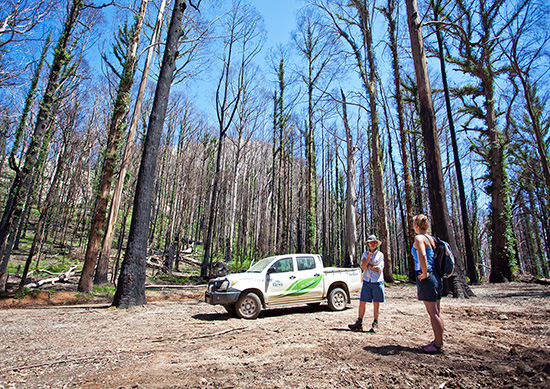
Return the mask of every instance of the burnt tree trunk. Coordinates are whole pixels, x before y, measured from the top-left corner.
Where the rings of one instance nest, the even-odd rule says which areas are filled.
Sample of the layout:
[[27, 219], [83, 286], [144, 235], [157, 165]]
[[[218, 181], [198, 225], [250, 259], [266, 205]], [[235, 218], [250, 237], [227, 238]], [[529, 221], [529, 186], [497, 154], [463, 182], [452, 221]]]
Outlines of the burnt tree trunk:
[[156, 89], [137, 181], [132, 218], [127, 247], [121, 270], [113, 303], [117, 308], [128, 308], [133, 306], [146, 304], [145, 294], [146, 258], [148, 234], [155, 178], [155, 172], [160, 141], [163, 129], [173, 76], [176, 68], [176, 61], [178, 54], [179, 39], [183, 36], [182, 24], [183, 13], [187, 7], [185, 0], [175, 0], [161, 68]]
[[[438, 45], [439, 57], [445, 98], [446, 108], [452, 144], [452, 147], [459, 192], [459, 197], [463, 229], [466, 254], [467, 272], [471, 284], [477, 285], [480, 283], [477, 271], [472, 244], [469, 225], [467, 204], [461, 165], [453, 117], [445, 64], [443, 42], [442, 36], [439, 24], [436, 24], [436, 34]], [[437, 22], [439, 16], [437, 4], [433, 4], [434, 18]]]
[[[78, 287], [79, 292], [89, 292], [93, 290], [93, 275], [98, 259], [98, 254], [106, 228], [108, 204], [110, 197], [111, 185], [115, 175], [117, 166], [117, 156], [126, 128], [125, 120], [129, 110], [130, 93], [134, 80], [136, 56], [147, 0], [142, 0], [140, 12], [135, 24], [131, 30], [121, 29], [120, 35], [123, 41], [128, 39], [126, 56], [111, 119], [99, 192], [97, 199], [82, 272]], [[99, 283], [107, 283], [107, 275], [105, 271], [104, 277], [100, 277]], [[119, 45], [118, 50], [122, 49]]]
[[[406, 2], [411, 46], [415, 68], [418, 91], [421, 124], [424, 144], [427, 170], [429, 200], [434, 233], [440, 238], [448, 242], [451, 246], [453, 253], [457, 253], [457, 245], [451, 229], [445, 194], [445, 190], [437, 130], [429, 80], [421, 26], [416, 0], [407, 0]], [[454, 297], [468, 297], [473, 295], [465, 280], [463, 263], [461, 258], [457, 256], [456, 260], [457, 275], [452, 279], [451, 290]]]

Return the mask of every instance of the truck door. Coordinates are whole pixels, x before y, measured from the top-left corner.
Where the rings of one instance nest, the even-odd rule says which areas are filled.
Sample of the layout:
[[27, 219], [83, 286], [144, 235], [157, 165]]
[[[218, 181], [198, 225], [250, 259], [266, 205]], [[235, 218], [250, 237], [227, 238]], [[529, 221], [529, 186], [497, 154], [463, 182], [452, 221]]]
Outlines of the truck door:
[[293, 257], [289, 256], [284, 258], [279, 259], [272, 264], [268, 270], [266, 291], [267, 303], [270, 304], [283, 303], [288, 301], [292, 302], [292, 296], [288, 296], [287, 290], [291, 288], [292, 284], [296, 281], [297, 276], [295, 271]]
[[296, 257], [297, 273], [297, 281], [294, 287], [294, 292], [300, 299], [309, 301], [314, 300], [321, 300], [323, 296], [323, 283], [322, 276], [323, 278], [322, 264], [313, 256], [309, 255], [297, 255]]

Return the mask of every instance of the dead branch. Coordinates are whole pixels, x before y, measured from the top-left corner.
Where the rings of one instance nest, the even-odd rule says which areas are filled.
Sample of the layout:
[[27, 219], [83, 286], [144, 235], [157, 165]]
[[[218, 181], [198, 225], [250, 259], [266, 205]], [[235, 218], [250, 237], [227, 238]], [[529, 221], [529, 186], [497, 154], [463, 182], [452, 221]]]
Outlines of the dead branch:
[[[214, 337], [220, 335], [221, 335], [235, 331], [238, 331], [246, 329], [248, 327], [240, 327], [238, 328], [234, 328], [228, 329], [221, 331], [215, 333], [209, 334], [198, 335], [193, 337], [186, 337], [187, 340], [193, 340], [203, 338]], [[162, 342], [174, 340], [173, 338], [162, 338], [158, 339], [152, 341], [154, 342]], [[179, 341], [183, 340], [183, 337], [179, 337], [174, 341]]]
[[95, 356], [86, 356], [88, 357], [83, 357], [68, 359], [62, 359], [36, 364], [10, 368], [6, 369], [6, 371], [14, 371], [14, 372], [41, 367], [51, 366], [59, 364], [75, 362], [79, 362], [81, 361], [100, 358], [101, 357]]
[[240, 328], [236, 328], [228, 329], [214, 333], [210, 334], [199, 335], [194, 337], [188, 338], [192, 340], [194, 339], [198, 339], [202, 338], [213, 337], [224, 334], [229, 333], [234, 331], [238, 331], [246, 329], [246, 327], [238, 327]]

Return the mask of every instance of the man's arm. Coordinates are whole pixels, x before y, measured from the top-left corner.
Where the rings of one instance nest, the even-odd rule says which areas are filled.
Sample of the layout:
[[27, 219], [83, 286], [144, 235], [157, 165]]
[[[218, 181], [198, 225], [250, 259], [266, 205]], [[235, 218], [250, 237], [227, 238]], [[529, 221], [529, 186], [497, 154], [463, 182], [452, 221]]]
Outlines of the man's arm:
[[381, 273], [384, 267], [384, 257], [382, 253], [380, 252], [379, 251], [375, 258], [375, 264], [371, 265], [369, 265], [369, 269], [373, 270], [378, 273]]
[[361, 261], [361, 267], [362, 271], [363, 271], [368, 268], [369, 268], [369, 265], [371, 254], [370, 252], [368, 256], [363, 255]]

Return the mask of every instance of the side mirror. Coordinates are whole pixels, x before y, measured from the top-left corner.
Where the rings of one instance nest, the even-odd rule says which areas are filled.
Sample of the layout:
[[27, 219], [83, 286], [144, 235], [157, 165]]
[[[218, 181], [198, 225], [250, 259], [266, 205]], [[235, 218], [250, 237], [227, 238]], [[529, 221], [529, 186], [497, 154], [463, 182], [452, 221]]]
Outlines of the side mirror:
[[269, 274], [276, 273], [276, 269], [274, 267], [270, 267], [267, 272], [267, 274]]
[[241, 268], [241, 272], [247, 272], [248, 269], [247, 268], [243, 268], [242, 270]]

